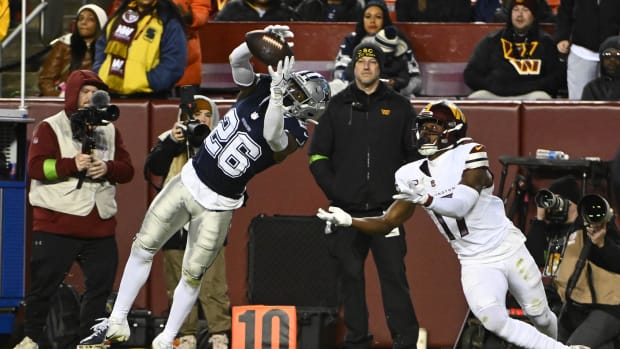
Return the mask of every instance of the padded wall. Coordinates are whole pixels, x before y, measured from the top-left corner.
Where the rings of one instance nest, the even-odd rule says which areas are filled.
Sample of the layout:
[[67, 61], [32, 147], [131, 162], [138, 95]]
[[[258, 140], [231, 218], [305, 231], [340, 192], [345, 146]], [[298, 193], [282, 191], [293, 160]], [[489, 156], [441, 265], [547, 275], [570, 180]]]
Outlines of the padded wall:
[[[573, 157], [598, 156], [605, 160], [610, 159], [618, 147], [616, 132], [620, 129], [620, 103], [584, 103], [561, 101], [541, 103], [457, 101], [467, 117], [470, 135], [488, 148], [492, 170], [498, 184], [501, 167], [497, 159], [498, 155], [526, 155], [539, 147], [564, 150]], [[424, 213], [419, 210], [406, 225], [408, 242], [407, 269], [412, 295], [421, 325], [428, 330], [429, 347], [450, 347], [456, 338], [466, 311], [459, 280], [459, 267], [453, 252]], [[227, 254], [227, 264], [230, 295], [233, 306], [247, 304], [247, 229], [252, 218], [261, 213], [270, 214], [313, 215], [318, 207], [324, 207], [328, 204], [308, 171], [307, 145], [284, 162], [257, 176], [248, 187], [250, 198], [247, 206], [236, 211], [233, 218]], [[149, 199], [147, 185], [142, 176], [144, 158], [160, 133], [172, 126], [179, 105], [172, 101], [124, 101], [112, 101], [121, 108], [121, 118], [115, 123], [122, 133], [136, 169], [136, 175], [131, 183], [119, 186], [118, 240], [120, 252], [120, 262], [117, 279], [118, 285], [134, 234], [138, 231]], [[375, 267], [369, 258], [367, 265], [368, 297], [372, 331], [377, 342], [375, 347], [390, 347], [391, 341], [384, 319]], [[158, 254], [149, 282], [140, 294], [134, 306], [150, 308], [156, 316], [162, 315], [168, 305], [160, 272], [161, 266]], [[39, 121], [63, 108], [61, 101], [27, 100], [29, 116]], [[16, 100], [2, 100], [0, 108], [17, 108]], [[414, 103], [417, 110], [428, 101], [417, 99]], [[219, 110], [224, 113], [229, 105], [229, 101]], [[74, 280], [78, 283], [82, 280], [78, 274]], [[33, 124], [28, 132], [31, 136]]]

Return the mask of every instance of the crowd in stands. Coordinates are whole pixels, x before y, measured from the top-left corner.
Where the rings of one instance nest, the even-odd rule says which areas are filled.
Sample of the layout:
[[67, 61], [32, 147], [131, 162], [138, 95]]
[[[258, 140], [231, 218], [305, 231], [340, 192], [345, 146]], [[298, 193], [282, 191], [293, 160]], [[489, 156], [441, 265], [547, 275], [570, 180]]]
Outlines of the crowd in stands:
[[[592, 92], [593, 86], [589, 84], [583, 99], [616, 99], [619, 94], [613, 90], [616, 83], [613, 67], [618, 58], [603, 41], [620, 32], [620, 5], [611, 0], [601, 0], [599, 5], [583, 0], [548, 1], [544, 0], [397, 0], [391, 8], [382, 0], [229, 0], [224, 3], [212, 0], [162, 0], [155, 7], [166, 8], [141, 17], [136, 27], [139, 31], [154, 18], [159, 18], [165, 28], [152, 49], [143, 48], [150, 54], [131, 57], [131, 45], [140, 46], [140, 41], [110, 32], [119, 28], [119, 20], [132, 11], [132, 2], [117, 0], [98, 0], [79, 9], [73, 33], [66, 34], [51, 43], [52, 48], [41, 67], [39, 87], [41, 96], [62, 96], [64, 80], [71, 71], [78, 69], [94, 69], [110, 87], [110, 93], [116, 97], [160, 97], [178, 96], [178, 86], [189, 85], [199, 88], [202, 77], [201, 72], [200, 27], [209, 21], [249, 21], [288, 22], [293, 21], [354, 22], [353, 31], [343, 38], [334, 61], [330, 85], [334, 94], [350, 84], [352, 75], [351, 50], [361, 42], [372, 41], [380, 46], [387, 56], [381, 78], [403, 96], [412, 97], [420, 95], [423, 79], [411, 40], [399, 29], [399, 23], [414, 22], [457, 23], [506, 23], [505, 28], [488, 34], [474, 48], [463, 75], [464, 82], [473, 93], [467, 97], [477, 99], [540, 99], [559, 98], [582, 99], [582, 93], [590, 81], [597, 80], [596, 94]], [[98, 24], [87, 32], [82, 23], [88, 18], [96, 18]], [[113, 72], [113, 62], [127, 64], [127, 69]], [[182, 71], [178, 61], [187, 61], [188, 70]], [[125, 72], [138, 78], [123, 79]], [[602, 56], [609, 66], [600, 66]], [[109, 16], [110, 22], [104, 27]]]

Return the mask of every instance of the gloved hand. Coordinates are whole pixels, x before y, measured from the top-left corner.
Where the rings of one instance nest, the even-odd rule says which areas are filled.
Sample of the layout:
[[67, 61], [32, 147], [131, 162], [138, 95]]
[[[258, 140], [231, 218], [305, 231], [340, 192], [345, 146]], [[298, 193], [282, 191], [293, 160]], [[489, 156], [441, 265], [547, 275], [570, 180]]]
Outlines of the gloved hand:
[[271, 64], [268, 68], [269, 73], [272, 79], [270, 88], [272, 101], [281, 105], [282, 99], [287, 87], [288, 82], [290, 79], [294, 64], [294, 57], [288, 57], [288, 56], [278, 62], [275, 72]]
[[400, 192], [397, 194], [393, 195], [393, 199], [409, 201], [413, 203], [422, 205], [427, 206], [432, 202], [432, 197], [427, 192], [422, 180], [419, 180], [412, 188], [408, 187], [404, 188], [399, 188]]
[[288, 41], [285, 39], [290, 39], [294, 38], [294, 33], [291, 31], [289, 26], [285, 25], [269, 25], [262, 30], [267, 31], [275, 34], [279, 36], [282, 40], [282, 41], [286, 41], [288, 43], [289, 47], [293, 47], [294, 43], [292, 41]]
[[352, 222], [352, 218], [350, 214], [339, 208], [338, 207], [330, 206], [327, 212], [321, 208], [319, 208], [317, 213], [317, 217], [325, 221], [330, 222], [334, 225], [339, 226], [351, 226]]

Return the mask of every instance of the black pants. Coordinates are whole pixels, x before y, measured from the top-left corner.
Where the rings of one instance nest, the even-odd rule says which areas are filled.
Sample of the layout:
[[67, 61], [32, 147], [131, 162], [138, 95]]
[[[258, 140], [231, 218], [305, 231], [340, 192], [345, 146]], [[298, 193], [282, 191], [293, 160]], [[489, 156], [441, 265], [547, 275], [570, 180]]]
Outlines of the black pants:
[[26, 297], [24, 333], [38, 343], [46, 343], [44, 328], [50, 308], [50, 300], [69, 271], [74, 261], [78, 263], [84, 276], [85, 290], [81, 298], [80, 325], [76, 342], [90, 334], [90, 329], [98, 319], [106, 316], [106, 302], [111, 292], [115, 278], [118, 261], [118, 253], [116, 241], [114, 237], [94, 239], [80, 239], [42, 232], [34, 232], [32, 242], [30, 265], [30, 289]]
[[577, 344], [580, 345], [585, 345], [593, 349], [614, 349], [614, 345], [620, 344], [620, 319], [607, 312], [600, 310], [578, 305], [569, 305], [559, 320], [559, 339], [569, 345]]
[[416, 348], [419, 327], [412, 302], [405, 269], [404, 258], [406, 254], [406, 243], [402, 227], [398, 236], [389, 237], [381, 236], [371, 236], [360, 232], [353, 228], [346, 228], [338, 227], [336, 231], [328, 236], [329, 253], [338, 260], [339, 274], [340, 300], [343, 306], [346, 331], [344, 348], [366, 349], [371, 347], [372, 336], [368, 329], [368, 310], [366, 301], [364, 263], [369, 251], [372, 251], [379, 278], [385, 315], [390, 332], [394, 343], [393, 348]]

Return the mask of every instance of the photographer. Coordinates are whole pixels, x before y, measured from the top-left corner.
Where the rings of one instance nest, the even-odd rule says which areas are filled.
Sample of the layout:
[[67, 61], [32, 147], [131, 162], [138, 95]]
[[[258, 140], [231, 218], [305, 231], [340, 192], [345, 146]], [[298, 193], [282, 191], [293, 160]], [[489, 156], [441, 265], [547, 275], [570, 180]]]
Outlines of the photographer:
[[586, 345], [593, 349], [610, 349], [617, 348], [620, 343], [620, 277], [620, 235], [614, 221], [613, 212], [605, 199], [597, 195], [586, 195], [579, 204], [578, 211], [584, 223], [568, 236], [565, 250], [554, 281], [559, 294], [565, 303], [559, 322], [559, 339], [569, 344]]
[[[77, 70], [68, 76], [63, 110], [39, 123], [35, 129], [28, 151], [27, 171], [30, 178], [29, 202], [33, 207], [32, 219], [33, 225], [30, 266], [30, 288], [25, 300], [25, 337], [17, 348], [52, 347], [46, 341], [44, 329], [50, 308], [50, 300], [69, 271], [74, 261], [78, 263], [84, 276], [85, 290], [81, 297], [80, 321], [77, 336], [67, 343], [54, 343], [57, 348], [74, 348], [80, 338], [88, 334], [95, 321], [106, 314], [106, 303], [115, 279], [118, 260], [118, 253], [115, 237], [117, 205], [115, 201], [116, 183], [127, 183], [132, 179], [134, 171], [130, 158], [118, 129], [112, 123], [104, 122], [104, 118], [118, 116], [105, 113], [111, 106], [100, 105], [96, 110], [93, 106], [97, 104], [94, 96], [101, 90], [107, 90], [107, 86], [93, 71]], [[82, 136], [90, 133], [95, 142], [88, 153], [83, 152]], [[89, 123], [96, 117], [102, 117], [94, 124]]]
[[[175, 175], [179, 173], [182, 167], [195, 153], [195, 147], [199, 146], [210, 131], [219, 121], [219, 113], [216, 104], [209, 98], [199, 95], [187, 96], [188, 90], [181, 87], [181, 106], [178, 120], [171, 129], [161, 134], [158, 142], [146, 158], [145, 169], [158, 176], [163, 176], [163, 186]], [[226, 332], [230, 331], [231, 327], [230, 301], [228, 295], [225, 262], [225, 247], [222, 247], [211, 266], [205, 272], [198, 297], [207, 321], [207, 327], [213, 349], [227, 349], [229, 341]], [[182, 228], [166, 242], [162, 248], [163, 252], [164, 272], [168, 297], [171, 302], [176, 285], [181, 279], [182, 263], [188, 235], [186, 228]], [[198, 318], [198, 306], [194, 305], [188, 317], [183, 324], [179, 331], [179, 344], [178, 349], [193, 349], [197, 348]]]

